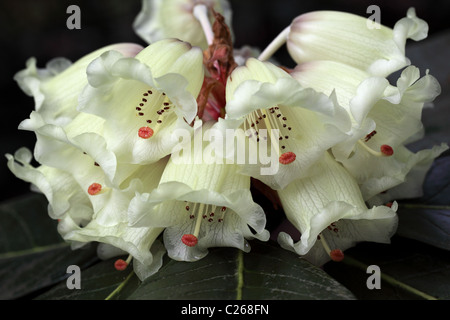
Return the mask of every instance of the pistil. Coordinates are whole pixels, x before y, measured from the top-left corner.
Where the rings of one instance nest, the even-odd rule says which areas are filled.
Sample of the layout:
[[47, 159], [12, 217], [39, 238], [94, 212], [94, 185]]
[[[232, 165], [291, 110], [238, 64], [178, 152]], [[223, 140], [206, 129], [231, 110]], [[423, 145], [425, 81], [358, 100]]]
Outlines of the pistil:
[[214, 35], [212, 28], [208, 15], [208, 8], [203, 4], [199, 4], [194, 6], [193, 13], [194, 17], [199, 21], [201, 25], [207, 41], [208, 45], [210, 45], [213, 43]]
[[381, 145], [380, 150], [379, 152], [374, 150], [365, 144], [364, 141], [360, 140], [358, 140], [358, 143], [366, 150], [371, 154], [378, 157], [385, 157], [392, 156], [394, 152], [393, 148], [391, 146], [387, 145]]
[[[218, 207], [214, 205], [208, 205], [201, 203], [200, 204], [196, 203], [192, 205], [186, 202], [185, 209], [189, 214], [189, 218], [192, 219], [196, 218], [193, 234], [184, 234], [181, 239], [181, 240], [186, 246], [193, 247], [198, 244], [198, 239], [202, 222], [205, 220], [209, 223], [214, 222], [216, 215]], [[223, 206], [220, 210], [221, 215], [217, 220], [218, 224], [219, 223], [223, 222], [227, 207]]]
[[130, 254], [126, 260], [120, 259], [116, 260], [114, 264], [115, 269], [119, 271], [121, 271], [125, 270], [131, 261], [132, 259], [132, 254], [131, 256]]
[[333, 261], [339, 262], [343, 260], [344, 258], [344, 254], [342, 250], [338, 249], [331, 250], [331, 249], [325, 239], [321, 233], [318, 237], [324, 249]]

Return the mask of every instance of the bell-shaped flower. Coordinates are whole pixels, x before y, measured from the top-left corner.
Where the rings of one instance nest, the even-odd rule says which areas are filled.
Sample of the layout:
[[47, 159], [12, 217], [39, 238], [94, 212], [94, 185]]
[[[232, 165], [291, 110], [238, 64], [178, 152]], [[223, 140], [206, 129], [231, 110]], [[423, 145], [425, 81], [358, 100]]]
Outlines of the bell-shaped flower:
[[[137, 274], [142, 278], [156, 272], [161, 264], [161, 254], [156, 251], [150, 251], [154, 242], [161, 232], [162, 228], [145, 227], [139, 228], [130, 228], [128, 221], [128, 204], [137, 192], [151, 191], [156, 187], [167, 162], [166, 158], [147, 166], [136, 167], [121, 183], [119, 187], [110, 185], [106, 176], [102, 169], [89, 154], [85, 154], [84, 159], [72, 164], [73, 171], [65, 171], [44, 165], [34, 168], [30, 163], [32, 156], [28, 149], [22, 148], [17, 151], [14, 156], [7, 154], [8, 166], [17, 177], [32, 184], [36, 190], [43, 193], [49, 202], [49, 217], [58, 220], [58, 231], [64, 240], [72, 243], [72, 248], [76, 249], [90, 242], [97, 242], [110, 245], [127, 253], [136, 260]], [[61, 153], [53, 152], [52, 156], [58, 158], [61, 154], [60, 161], [66, 157]], [[153, 252], [158, 258], [154, 259]]]
[[251, 249], [247, 240], [256, 238], [265, 241], [269, 239], [269, 232], [265, 228], [266, 218], [263, 209], [253, 201], [250, 189], [250, 177], [237, 174], [238, 167], [234, 164], [225, 164], [222, 158], [216, 156], [213, 150], [203, 137], [203, 129], [210, 129], [210, 123], [206, 128], [200, 127], [196, 131], [192, 141], [187, 141], [183, 148], [172, 154], [161, 178], [159, 186], [152, 192], [139, 194], [131, 201], [129, 209], [131, 226], [143, 226], [164, 227], [164, 244], [171, 259], [186, 261], [196, 261], [207, 255], [209, 247], [234, 247], [247, 252]]
[[299, 64], [306, 62], [318, 60], [329, 60], [344, 63], [377, 76], [386, 76], [410, 64], [409, 60], [405, 55], [405, 45], [408, 38], [417, 41], [427, 38], [428, 28], [427, 23], [417, 17], [414, 8], [409, 8], [406, 17], [398, 21], [392, 29], [375, 22], [367, 18], [348, 13], [335, 11], [317, 11], [304, 14], [295, 18], [289, 28], [284, 32], [287, 36], [287, 48], [292, 58]]
[[[253, 58], [249, 58], [245, 65], [237, 68], [233, 71], [228, 80], [226, 90], [226, 119], [220, 119], [216, 126], [221, 131], [234, 130], [241, 146], [237, 146], [235, 153], [227, 152], [224, 156], [233, 160], [240, 166], [242, 174], [249, 175], [265, 183], [273, 189], [279, 189], [283, 188], [295, 179], [309, 175], [315, 162], [324, 156], [324, 152], [333, 146], [347, 138], [346, 132], [350, 129], [350, 120], [346, 111], [337, 104], [334, 95], [327, 96], [312, 89], [305, 89], [287, 73], [278, 67], [268, 62], [262, 62]], [[243, 147], [251, 150], [249, 159], [242, 160], [236, 159], [237, 151]]]
[[62, 222], [61, 226], [66, 224], [67, 228], [59, 228], [59, 232], [63, 238], [67, 232], [71, 230], [69, 227], [82, 226], [86, 225], [92, 218], [92, 209], [89, 210], [89, 200], [87, 195], [70, 173], [44, 165], [34, 168], [30, 163], [32, 159], [32, 153], [26, 148], [21, 148], [15, 152], [14, 156], [10, 154], [6, 154], [7, 162], [8, 167], [15, 176], [22, 180], [32, 184], [33, 189], [43, 194], [49, 202], [49, 214], [51, 218]]
[[421, 185], [426, 171], [431, 165], [434, 159], [449, 147], [445, 144], [414, 153], [408, 150], [405, 145], [422, 137], [424, 132], [421, 118], [422, 110], [425, 104], [432, 102], [440, 92], [440, 87], [436, 79], [428, 73], [421, 78], [419, 69], [411, 65], [403, 71], [397, 82], [397, 87], [393, 86], [384, 78], [371, 76], [365, 72], [345, 64], [329, 61], [314, 61], [298, 66], [291, 75], [303, 85], [324, 93], [336, 92], [338, 103], [345, 108], [351, 117], [353, 125], [347, 140], [332, 147], [334, 157], [343, 164], [359, 183], [364, 199], [368, 200], [406, 181], [404, 195], [400, 198], [421, 196]]
[[[113, 151], [120, 163], [142, 164], [154, 162], [167, 155], [178, 142], [170, 133], [179, 127], [188, 130], [197, 113], [196, 98], [202, 85], [203, 79], [202, 50], [175, 39], [165, 39], [152, 44], [143, 50], [134, 58], [127, 58], [115, 51], [108, 51], [92, 62], [87, 69], [88, 84], [80, 95], [78, 111], [96, 116], [89, 130], [90, 122], [79, 127], [91, 131], [100, 132], [106, 141], [108, 150]], [[84, 122], [84, 115], [80, 115], [79, 123]], [[72, 125], [75, 132], [79, 126]]]
[[396, 213], [397, 204], [393, 203], [391, 207], [383, 206], [368, 208], [363, 200], [357, 183], [347, 171], [328, 154], [323, 160], [316, 164], [318, 170], [316, 175], [294, 181], [282, 190], [277, 190], [282, 205], [288, 219], [301, 235], [296, 243], [291, 236], [284, 232], [279, 232], [278, 241], [282, 247], [303, 256], [312, 263], [319, 266], [330, 260], [339, 261], [343, 259], [345, 250], [360, 242], [366, 241], [382, 243], [389, 243], [391, 236], [395, 233], [398, 221]]
[[[211, 13], [211, 9], [219, 13], [224, 16], [228, 25], [231, 25], [231, 20], [232, 12], [229, 4], [227, 0], [142, 0], [142, 8], [135, 20], [133, 26], [136, 33], [149, 44], [167, 38], [176, 38], [191, 43], [193, 46], [197, 46], [206, 49], [210, 43], [207, 38], [212, 38], [212, 31], [210, 27], [213, 21], [213, 17]], [[209, 34], [205, 36], [204, 29], [209, 30]]]
[[140, 45], [129, 43], [120, 43], [104, 47], [86, 55], [72, 64], [70, 61], [64, 58], [56, 58], [48, 62], [45, 68], [39, 69], [36, 64], [37, 62], [35, 58], [28, 59], [26, 63], [26, 69], [19, 71], [14, 77], [21, 89], [29, 96], [33, 96], [35, 105], [35, 110], [40, 113], [47, 123], [63, 126], [70, 122], [79, 113], [76, 109], [78, 104], [78, 96], [81, 92], [88, 82], [86, 72], [88, 64], [105, 52], [111, 50], [118, 51], [126, 57], [134, 57], [137, 53], [143, 49]]

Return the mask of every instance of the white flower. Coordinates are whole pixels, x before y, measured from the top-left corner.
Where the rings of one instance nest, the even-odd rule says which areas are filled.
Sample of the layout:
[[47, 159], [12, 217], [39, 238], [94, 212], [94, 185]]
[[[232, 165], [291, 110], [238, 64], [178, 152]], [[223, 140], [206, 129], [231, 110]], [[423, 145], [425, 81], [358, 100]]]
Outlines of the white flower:
[[296, 244], [288, 234], [281, 232], [277, 238], [282, 247], [295, 252], [317, 265], [321, 265], [330, 260], [340, 261], [343, 257], [343, 251], [362, 241], [389, 243], [391, 236], [395, 233], [397, 225], [396, 202], [391, 207], [381, 206], [368, 209], [362, 198], [358, 185], [345, 169], [328, 154], [322, 161], [317, 164], [317, 175], [297, 180], [288, 185], [285, 189], [277, 191], [288, 220], [301, 232], [301, 238]]
[[[207, 254], [210, 247], [236, 247], [248, 253], [250, 247], [246, 240], [255, 238], [265, 241], [269, 239], [269, 234], [265, 227], [266, 219], [263, 209], [253, 201], [250, 189], [250, 177], [237, 174], [238, 167], [233, 164], [222, 164], [215, 161], [214, 157], [206, 152], [207, 144], [200, 145], [200, 150], [195, 150], [195, 136], [190, 146], [194, 156], [188, 161], [175, 161], [173, 154], [164, 171], [157, 189], [150, 193], [139, 194], [131, 201], [129, 210], [131, 226], [142, 226], [165, 227], [164, 236], [164, 243], [170, 257], [175, 260], [192, 261], [199, 260]], [[204, 154], [202, 162], [196, 160], [200, 154]]]
[[386, 76], [410, 64], [409, 60], [405, 55], [405, 45], [408, 38], [417, 41], [427, 38], [428, 24], [417, 17], [414, 8], [409, 8], [407, 16], [396, 23], [393, 29], [381, 25], [371, 28], [367, 27], [367, 18], [348, 13], [335, 11], [320, 11], [312, 12], [301, 15], [295, 19], [290, 26], [287, 37], [287, 47], [290, 54], [297, 64], [318, 60], [329, 60], [344, 63], [377, 76]]
[[[141, 11], [136, 18], [133, 25], [136, 33], [149, 44], [167, 38], [177, 38], [190, 43], [203, 49], [208, 48], [208, 43], [202, 28], [202, 23], [212, 24], [213, 18], [211, 14], [207, 11], [213, 9], [224, 16], [228, 25], [231, 25], [231, 18], [232, 12], [229, 4], [227, 0], [143, 0]], [[199, 20], [196, 10], [206, 10], [200, 15], [203, 16]], [[201, 21], [203, 17], [206, 21]]]
[[[277, 189], [283, 188], [295, 179], [310, 174], [309, 170], [317, 160], [323, 157], [325, 151], [348, 137], [344, 132], [350, 130], [350, 120], [345, 110], [340, 107], [336, 102], [332, 93], [329, 97], [313, 90], [304, 88], [288, 74], [269, 62], [262, 62], [250, 57], [245, 65], [235, 69], [230, 76], [226, 88], [226, 120], [220, 119], [216, 126], [222, 130], [239, 128], [246, 132], [246, 139], [249, 145], [254, 145], [253, 150], [259, 154], [263, 144], [268, 144], [272, 161], [280, 164], [273, 170], [269, 168], [267, 173], [261, 173], [261, 167], [270, 167], [259, 158], [257, 164], [245, 163], [239, 163], [243, 174], [249, 175], [260, 180], [272, 188]], [[267, 134], [263, 136], [263, 131], [267, 129]]]
[[126, 57], [133, 57], [143, 49], [140, 45], [129, 43], [120, 43], [107, 46], [90, 53], [73, 63], [64, 58], [56, 58], [48, 62], [45, 69], [38, 69], [36, 65], [37, 62], [35, 58], [30, 58], [26, 63], [26, 69], [18, 72], [14, 77], [21, 89], [29, 96], [33, 96], [35, 104], [35, 110], [40, 113], [47, 123], [63, 126], [70, 122], [78, 113], [76, 109], [78, 102], [78, 96], [87, 84], [86, 68], [90, 62], [98, 57], [103, 53], [110, 50], [118, 51]]
[[[150, 250], [154, 242], [161, 232], [162, 228], [143, 227], [139, 228], [129, 228], [127, 209], [130, 201], [137, 192], [152, 191], [157, 185], [168, 159], [163, 159], [151, 165], [137, 167], [124, 179], [119, 187], [111, 186], [101, 167], [94, 164], [94, 159], [87, 155], [83, 155], [85, 161], [79, 160], [72, 165], [73, 171], [68, 166], [65, 171], [44, 165], [34, 168], [29, 164], [32, 157], [30, 150], [23, 148], [17, 151], [14, 156], [7, 154], [8, 166], [17, 177], [33, 184], [36, 189], [44, 194], [49, 202], [49, 214], [51, 218], [58, 220], [58, 231], [65, 240], [71, 242], [74, 249], [94, 241], [110, 245], [127, 253], [137, 260], [138, 272], [141, 278], [157, 271], [161, 263], [161, 255], [154, 251], [159, 257], [155, 260]], [[51, 156], [60, 161], [64, 160], [64, 152], [52, 152]]]
[[[101, 124], [101, 134], [105, 139], [109, 150], [113, 151], [120, 162], [139, 164], [154, 162], [167, 155], [177, 142], [170, 133], [177, 128], [183, 128], [189, 131], [189, 125], [197, 114], [197, 107], [196, 98], [202, 85], [203, 79], [202, 52], [199, 48], [192, 47], [188, 44], [174, 39], [167, 39], [152, 44], [143, 50], [134, 58], [126, 58], [114, 51], [110, 51], [103, 54], [89, 65], [87, 69], [89, 84], [81, 94], [78, 110], [83, 113], [93, 114], [103, 120]], [[95, 123], [91, 125], [82, 118], [78, 124], [85, 123], [80, 127], [87, 131], [96, 130]], [[81, 126], [72, 126], [74, 131]]]
[[[351, 117], [353, 125], [348, 139], [332, 148], [333, 154], [359, 182], [365, 201], [406, 181], [409, 186], [405, 186], [408, 191], [402, 197], [416, 197], [421, 195], [420, 188], [426, 171], [424, 168], [431, 166], [433, 160], [448, 148], [445, 144], [415, 153], [408, 150], [405, 145], [418, 139], [423, 136], [423, 126], [421, 120], [422, 109], [426, 103], [433, 101], [440, 92], [440, 86], [436, 79], [428, 73], [421, 78], [418, 68], [411, 66], [407, 67], [401, 74], [394, 88], [385, 78], [371, 76], [365, 72], [345, 64], [331, 61], [316, 61], [299, 65], [292, 74], [302, 85], [325, 93], [336, 92], [337, 99]], [[413, 174], [406, 178], [412, 170]], [[411, 193], [412, 188], [417, 192]], [[412, 183], [417, 186], [411, 188]]]

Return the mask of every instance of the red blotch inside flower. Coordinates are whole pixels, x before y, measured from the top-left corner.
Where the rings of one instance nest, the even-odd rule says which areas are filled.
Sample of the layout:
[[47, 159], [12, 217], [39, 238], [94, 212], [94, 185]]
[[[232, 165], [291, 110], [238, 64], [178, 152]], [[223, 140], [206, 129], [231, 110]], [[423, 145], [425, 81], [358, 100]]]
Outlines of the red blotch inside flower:
[[119, 259], [115, 261], [114, 266], [116, 270], [121, 271], [125, 270], [127, 268], [128, 264], [127, 262], [122, 259]]
[[344, 255], [343, 251], [339, 249], [335, 249], [330, 252], [330, 256], [333, 261], [338, 262], [342, 261], [344, 259]]
[[292, 152], [285, 152], [287, 153], [283, 153], [279, 158], [279, 162], [284, 165], [292, 163], [296, 158], [296, 154]]
[[88, 193], [91, 195], [95, 195], [99, 193], [102, 189], [102, 188], [101, 184], [97, 183], [93, 183], [89, 186], [88, 191]]
[[382, 145], [380, 148], [381, 153], [386, 156], [392, 156], [394, 152], [392, 147], [388, 145]]
[[198, 242], [198, 238], [195, 235], [191, 234], [184, 234], [181, 239], [183, 243], [187, 246], [191, 247], [195, 246]]
[[154, 131], [149, 127], [141, 127], [138, 131], [138, 135], [140, 138], [147, 139], [152, 137], [154, 133]]

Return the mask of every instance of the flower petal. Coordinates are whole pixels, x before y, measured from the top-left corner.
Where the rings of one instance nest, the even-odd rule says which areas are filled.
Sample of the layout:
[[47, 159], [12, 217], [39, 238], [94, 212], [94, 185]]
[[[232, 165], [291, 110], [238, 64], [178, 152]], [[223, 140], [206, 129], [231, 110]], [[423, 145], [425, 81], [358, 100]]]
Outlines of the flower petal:
[[35, 110], [39, 112], [48, 123], [64, 126], [77, 115], [76, 107], [78, 103], [78, 95], [87, 83], [86, 72], [86, 68], [90, 62], [99, 56], [104, 52], [111, 50], [116, 50], [125, 56], [129, 57], [134, 56], [143, 48], [139, 45], [130, 43], [120, 43], [104, 47], [86, 55], [72, 64], [70, 61], [64, 58], [56, 58], [48, 62], [45, 69], [38, 69], [36, 65], [36, 58], [30, 58], [27, 62], [27, 68], [17, 73], [14, 77], [18, 84], [25, 93], [34, 97], [35, 103]]
[[[137, 164], [154, 162], [167, 155], [177, 142], [170, 133], [179, 128], [191, 130], [186, 122], [191, 123], [195, 116], [197, 111], [195, 96], [200, 90], [203, 75], [201, 51], [191, 47], [188, 44], [173, 40], [165, 40], [151, 45], [139, 53], [136, 59], [124, 58], [114, 52], [107, 52], [88, 66], [88, 74], [90, 85], [86, 87], [80, 98], [79, 110], [99, 116], [105, 120], [103, 135], [107, 142], [108, 148], [114, 152], [120, 161]], [[152, 134], [143, 136], [139, 133], [142, 128], [147, 128]]]
[[409, 59], [405, 57], [405, 43], [408, 38], [418, 41], [423, 39], [427, 36], [428, 26], [424, 21], [416, 17], [414, 9], [409, 9], [406, 18], [401, 19], [392, 29], [378, 24], [373, 29], [367, 26], [367, 18], [348, 13], [335, 11], [317, 11], [304, 14], [296, 18], [291, 24], [287, 42], [288, 51], [294, 60], [299, 64], [315, 60], [330, 60], [344, 63], [377, 76], [386, 76], [404, 67], [410, 63]]
[[[227, 0], [209, 0], [205, 1], [189, 0], [144, 0], [142, 3], [142, 8], [135, 20], [133, 26], [136, 33], [149, 44], [167, 38], [179, 38], [203, 49], [207, 49], [208, 45], [200, 23], [195, 17], [193, 13], [194, 6], [198, 4], [203, 4], [210, 8], [214, 8], [215, 11], [224, 15], [228, 25], [231, 25], [231, 9]], [[212, 16], [209, 21], [212, 23]]]
[[[368, 209], [363, 200], [357, 184], [344, 168], [328, 154], [318, 165], [317, 176], [297, 180], [278, 192], [283, 207], [288, 219], [301, 232], [301, 239], [295, 244], [288, 234], [283, 233], [279, 237], [279, 242], [285, 248], [296, 252], [301, 255], [306, 255], [314, 246], [319, 236], [322, 236], [324, 232], [336, 224], [340, 226], [333, 232], [326, 233], [334, 236], [333, 247], [343, 251], [358, 241], [386, 241], [395, 231], [397, 220], [394, 208], [383, 206], [375, 207]], [[346, 220], [352, 221], [351, 226], [355, 221], [368, 220], [360, 225], [360, 229], [346, 229], [348, 223], [342, 224]], [[388, 230], [372, 226], [380, 221], [384, 226], [389, 225]], [[311, 261], [318, 264], [324, 261]]]
[[[178, 162], [170, 159], [165, 169], [158, 188], [150, 193], [139, 194], [130, 201], [129, 218], [131, 225], [139, 227], [148, 226], [165, 227], [164, 236], [164, 243], [170, 257], [177, 260], [192, 261], [200, 259], [206, 255], [209, 247], [222, 246], [231, 246], [246, 251], [250, 250], [246, 240], [256, 238], [263, 240], [268, 240], [270, 234], [264, 229], [266, 219], [263, 209], [253, 201], [250, 189], [250, 178], [237, 173], [238, 166], [231, 164], [209, 163], [204, 162], [196, 163], [192, 157], [190, 162]], [[191, 247], [182, 242], [184, 235], [192, 235], [198, 240]], [[207, 144], [202, 142], [199, 152], [203, 152]], [[193, 141], [191, 147], [195, 147]]]
[[[295, 179], [306, 176], [314, 163], [323, 156], [324, 152], [335, 145], [347, 139], [346, 133], [351, 127], [350, 119], [346, 111], [338, 105], [334, 93], [327, 96], [312, 89], [305, 89], [298, 82], [285, 72], [269, 63], [250, 58], [244, 67], [239, 67], [233, 72], [227, 85], [227, 92], [226, 119], [218, 123], [216, 129], [229, 129], [237, 125], [247, 133], [248, 145], [252, 144], [253, 155], [260, 155], [258, 160], [239, 164], [241, 168], [241, 173], [249, 175], [262, 181], [274, 189], [282, 188]], [[292, 155], [293, 161], [287, 162], [280, 158], [283, 154]], [[264, 160], [262, 156], [269, 157], [268, 161]]]

